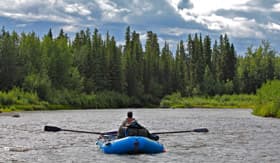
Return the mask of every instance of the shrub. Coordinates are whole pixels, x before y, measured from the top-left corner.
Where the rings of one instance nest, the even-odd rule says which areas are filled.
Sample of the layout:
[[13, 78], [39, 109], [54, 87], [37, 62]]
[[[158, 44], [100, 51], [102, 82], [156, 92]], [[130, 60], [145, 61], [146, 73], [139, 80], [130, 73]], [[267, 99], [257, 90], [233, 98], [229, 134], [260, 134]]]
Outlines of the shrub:
[[263, 84], [261, 88], [257, 90], [258, 104], [258, 106], [254, 109], [253, 114], [268, 117], [279, 117], [280, 119], [280, 81], [278, 80], [274, 80], [272, 81], [268, 81], [267, 83]]

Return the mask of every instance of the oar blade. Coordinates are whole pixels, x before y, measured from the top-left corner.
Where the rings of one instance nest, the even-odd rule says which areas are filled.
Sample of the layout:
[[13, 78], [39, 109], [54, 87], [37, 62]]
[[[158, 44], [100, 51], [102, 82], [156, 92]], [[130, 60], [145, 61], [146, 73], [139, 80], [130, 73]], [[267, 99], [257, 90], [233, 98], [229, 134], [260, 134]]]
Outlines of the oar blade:
[[210, 131], [206, 128], [201, 128], [197, 129], [194, 129], [193, 132], [208, 132]]
[[44, 129], [44, 131], [55, 132], [61, 131], [62, 129], [58, 127], [54, 126], [45, 126]]

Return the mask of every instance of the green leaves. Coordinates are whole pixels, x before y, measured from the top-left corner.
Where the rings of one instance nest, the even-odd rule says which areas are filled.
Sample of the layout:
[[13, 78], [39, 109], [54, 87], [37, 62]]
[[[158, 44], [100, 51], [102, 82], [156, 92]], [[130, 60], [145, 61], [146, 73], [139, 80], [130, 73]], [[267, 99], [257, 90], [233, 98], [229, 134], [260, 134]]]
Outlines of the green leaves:
[[280, 118], [280, 80], [275, 80], [271, 81], [266, 82], [268, 83], [263, 84], [261, 88], [257, 90], [258, 102], [258, 106], [255, 108], [253, 113], [257, 115], [265, 116], [270, 117], [276, 117]]
[[[204, 37], [200, 34], [189, 35], [186, 41], [182, 40], [178, 43], [176, 54], [172, 54], [167, 41], [160, 51], [160, 40], [155, 32], [148, 31], [144, 48], [140, 39], [140, 34], [135, 31], [131, 32], [130, 27], [127, 27], [125, 35], [125, 45], [118, 45], [114, 37], [107, 33], [103, 38], [96, 28], [91, 34], [90, 29], [82, 30], [76, 34], [73, 40], [68, 38], [67, 34], [62, 29], [56, 37], [51, 30], [41, 39], [33, 32], [19, 35], [15, 32], [9, 33], [3, 28], [0, 34], [0, 90], [10, 91], [15, 86], [30, 92], [35, 92], [40, 99], [57, 104], [85, 104], [88, 108], [92, 103], [86, 101], [98, 98], [94, 96], [105, 91], [111, 99], [112, 92], [131, 97], [130, 102], [123, 102], [139, 106], [148, 105], [157, 105], [162, 97], [173, 92], [179, 92], [183, 96], [214, 96], [218, 94], [253, 93], [265, 82], [272, 79], [280, 79], [280, 60], [275, 51], [271, 49], [268, 42], [264, 42], [257, 49], [249, 48], [247, 54], [243, 57], [236, 57], [235, 48], [230, 42], [227, 35], [221, 35], [218, 41], [214, 41], [213, 47], [209, 36]], [[104, 102], [97, 106], [107, 106]], [[79, 94], [85, 98], [79, 99]], [[89, 97], [86, 95], [94, 95]], [[118, 101], [120, 99], [112, 99]]]

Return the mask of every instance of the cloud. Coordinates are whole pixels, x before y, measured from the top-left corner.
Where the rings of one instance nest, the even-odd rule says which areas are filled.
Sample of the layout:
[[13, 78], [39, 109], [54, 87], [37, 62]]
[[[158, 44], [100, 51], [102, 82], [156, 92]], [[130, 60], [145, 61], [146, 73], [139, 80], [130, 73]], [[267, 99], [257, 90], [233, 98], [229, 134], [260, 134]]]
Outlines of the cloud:
[[97, 0], [95, 1], [99, 8], [100, 8], [102, 16], [101, 19], [106, 22], [121, 22], [125, 21], [124, 16], [130, 12], [130, 10], [124, 7], [123, 8], [119, 7], [118, 6], [117, 4], [109, 0], [105, 0], [99, 1], [101, 0]]
[[264, 26], [264, 27], [270, 30], [275, 30], [280, 32], [280, 24], [272, 23], [270, 23]]
[[[15, 1], [2, 0], [0, 3], [0, 16], [14, 19], [28, 22], [37, 21], [49, 21], [65, 23], [77, 23], [79, 20], [79, 18], [74, 16], [68, 15], [68, 14], [64, 12], [64, 6], [68, 6], [67, 5], [64, 1], [60, 0], [55, 0], [57, 1], [51, 0], [42, 1], [32, 0], [13, 0]], [[6, 6], [11, 6], [9, 7]]]
[[177, 0], [171, 0], [170, 4], [180, 15], [185, 21], [189, 22], [193, 21], [204, 26], [206, 28], [213, 32], [227, 33], [233, 37], [246, 38], [252, 38], [265, 39], [267, 35], [268, 31], [265, 31], [265, 29], [278, 29], [277, 22], [279, 18], [272, 12], [269, 8], [277, 11], [280, 6], [276, 0], [271, 0], [265, 1], [257, 0], [231, 1], [215, 0], [215, 2], [206, 0], [193, 0], [189, 1], [193, 4], [193, 7], [188, 9], [180, 9], [175, 8], [182, 2]]
[[90, 15], [91, 13], [92, 12], [88, 10], [86, 6], [76, 3], [72, 4], [70, 4], [66, 5], [65, 10], [66, 12], [71, 13], [76, 13], [83, 16]]
[[202, 31], [198, 29], [182, 28], [175, 27], [171, 28], [167, 27], [169, 28], [162, 28], [159, 30], [161, 34], [165, 34], [171, 36], [186, 36], [188, 34], [195, 33], [199, 33]]
[[184, 9], [184, 8], [188, 9], [193, 8], [193, 4], [188, 0], [180, 0], [180, 2], [178, 4], [178, 9]]
[[73, 32], [71, 33], [76, 32], [77, 32], [81, 29], [80, 28], [79, 26], [71, 25], [66, 25], [61, 27], [64, 31], [65, 32]]
[[46, 0], [42, 1], [36, 0], [0, 0], [0, 22], [12, 28], [17, 28], [25, 31], [36, 29], [41, 33], [40, 29], [52, 27], [55, 28], [62, 28], [67, 32], [73, 33], [88, 27], [92, 29], [96, 27], [102, 32], [106, 33], [108, 30], [113, 35], [119, 43], [123, 42], [125, 30], [125, 27], [129, 25], [140, 34], [142, 42], [144, 42], [146, 31], [151, 30], [158, 34], [159, 42], [163, 43], [167, 39], [172, 47], [179, 40], [186, 40], [187, 34], [200, 33], [205, 35], [209, 34], [214, 39], [218, 39], [219, 34], [223, 33], [227, 33], [232, 39], [236, 41], [237, 47], [241, 47], [238, 39], [243, 40], [242, 44], [253, 42], [250, 40], [269, 39], [275, 42], [279, 42], [280, 26], [280, 19], [279, 15], [280, 9], [280, 0], [274, 0], [204, 0], [132, 0], [128, 2], [121, 0], [61, 0]]
[[280, 12], [280, 2], [278, 3], [273, 5], [273, 11]]
[[1, 12], [0, 15], [6, 17], [27, 22], [42, 21], [58, 22], [65, 23], [74, 23], [78, 22], [78, 19], [74, 17], [70, 16], [66, 16], [50, 15], [41, 14], [27, 13], [28, 14], [12, 12], [11, 13], [7, 12]]
[[26, 24], [17, 24], [16, 27], [21, 28], [26, 27], [28, 25]]

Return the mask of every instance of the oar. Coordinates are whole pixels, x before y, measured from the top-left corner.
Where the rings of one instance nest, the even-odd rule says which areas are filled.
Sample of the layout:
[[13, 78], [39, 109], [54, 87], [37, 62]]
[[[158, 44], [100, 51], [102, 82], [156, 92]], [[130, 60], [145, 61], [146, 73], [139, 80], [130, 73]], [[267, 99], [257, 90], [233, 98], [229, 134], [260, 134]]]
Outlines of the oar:
[[[76, 130], [64, 129], [54, 126], [45, 126], [44, 129], [44, 131], [54, 132], [65, 131], [71, 132], [84, 133], [92, 134], [105, 135], [116, 135], [117, 133], [117, 131], [103, 132], [96, 132], [86, 131]], [[150, 133], [155, 135], [162, 134], [168, 134], [179, 133], [196, 132], [206, 132], [210, 131], [206, 128], [198, 128], [200, 129], [188, 130], [174, 131], [158, 132]]]
[[101, 133], [103, 132], [96, 132], [86, 131], [76, 130], [64, 129], [54, 126], [45, 126], [44, 129], [44, 131], [55, 132], [64, 131], [73, 132], [82, 133], [93, 134], [104, 135], [108, 135], [106, 134], [110, 135], [117, 134], [117, 131], [105, 132]]
[[198, 128], [200, 129], [188, 130], [174, 131], [159, 132], [157, 132], [151, 133], [156, 135], [161, 134], [167, 134], [180, 133], [195, 132], [206, 132], [210, 131], [206, 128]]

